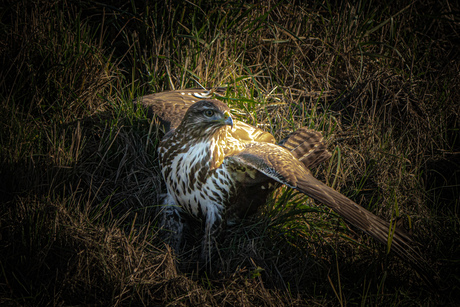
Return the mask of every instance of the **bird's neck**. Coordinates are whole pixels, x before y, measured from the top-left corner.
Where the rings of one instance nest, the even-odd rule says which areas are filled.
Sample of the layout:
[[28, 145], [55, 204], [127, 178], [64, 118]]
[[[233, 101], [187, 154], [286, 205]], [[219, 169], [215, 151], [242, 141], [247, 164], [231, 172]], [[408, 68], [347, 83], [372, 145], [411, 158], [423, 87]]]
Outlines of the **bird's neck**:
[[[184, 148], [189, 154], [187, 155], [193, 154], [193, 156], [201, 157], [209, 168], [211, 170], [219, 168], [223, 162], [227, 152], [226, 145], [227, 127], [222, 127], [216, 131], [211, 135], [199, 135], [193, 136], [185, 131], [176, 130], [172, 142], [176, 142], [184, 144], [189, 144], [188, 148]], [[189, 156], [192, 161], [196, 159], [190, 156]], [[174, 140], [176, 137], [180, 137], [178, 139]]]
[[210, 161], [209, 159], [210, 170], [213, 170], [219, 168], [222, 164], [224, 160], [225, 156], [224, 147], [225, 149], [225, 142], [224, 137], [226, 132], [223, 128], [215, 133], [214, 137], [210, 138], [209, 143], [209, 147]]

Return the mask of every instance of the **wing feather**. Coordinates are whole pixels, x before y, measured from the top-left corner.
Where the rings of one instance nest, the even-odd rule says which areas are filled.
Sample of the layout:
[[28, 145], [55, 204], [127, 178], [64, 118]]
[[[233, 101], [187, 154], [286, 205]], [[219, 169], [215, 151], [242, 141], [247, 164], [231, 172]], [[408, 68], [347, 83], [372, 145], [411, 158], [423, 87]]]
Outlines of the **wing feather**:
[[418, 252], [414, 249], [412, 240], [405, 232], [398, 228], [392, 227], [390, 228], [390, 224], [354, 202], [345, 196], [326, 185], [312, 176], [309, 170], [299, 161], [285, 148], [269, 143], [260, 143], [258, 144], [252, 144], [240, 152], [232, 156], [227, 158], [244, 165], [252, 167], [269, 177], [292, 188], [294, 188], [329, 207], [351, 224], [372, 236], [386, 246], [391, 239], [391, 249], [399, 256], [410, 261], [422, 274], [426, 278], [427, 275], [432, 275], [432, 272]]

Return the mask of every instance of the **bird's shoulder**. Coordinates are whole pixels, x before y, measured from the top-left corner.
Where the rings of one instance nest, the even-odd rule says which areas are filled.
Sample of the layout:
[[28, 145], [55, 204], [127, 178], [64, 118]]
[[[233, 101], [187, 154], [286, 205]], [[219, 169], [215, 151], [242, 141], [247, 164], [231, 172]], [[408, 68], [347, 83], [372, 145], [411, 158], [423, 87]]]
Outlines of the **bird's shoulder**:
[[230, 132], [231, 136], [241, 142], [252, 142], [273, 143], [273, 145], [276, 141], [274, 137], [271, 133], [265, 131], [246, 123], [235, 119], [234, 124], [234, 128]]

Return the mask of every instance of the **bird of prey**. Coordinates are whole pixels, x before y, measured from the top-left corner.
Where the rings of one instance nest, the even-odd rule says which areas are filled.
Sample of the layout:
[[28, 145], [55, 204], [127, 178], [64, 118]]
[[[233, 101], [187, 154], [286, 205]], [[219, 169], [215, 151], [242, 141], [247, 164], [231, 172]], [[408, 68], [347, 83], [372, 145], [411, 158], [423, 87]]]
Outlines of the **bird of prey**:
[[299, 191], [331, 208], [348, 222], [386, 245], [391, 241], [391, 251], [419, 267], [423, 266], [418, 253], [413, 247], [412, 239], [403, 231], [380, 218], [320, 181], [313, 177], [309, 169], [330, 157], [320, 133], [306, 128], [300, 129], [278, 144], [272, 135], [257, 128], [232, 118], [229, 107], [219, 100], [212, 98], [212, 91], [191, 89], [158, 93], [138, 98], [136, 103], [145, 107], [162, 121], [166, 132], [159, 145], [160, 166], [167, 189], [164, 211], [166, 220], [164, 225], [176, 234], [171, 240], [171, 244], [176, 246], [180, 244], [183, 226], [180, 214], [186, 214], [205, 221], [205, 232], [202, 243], [202, 258], [207, 260], [215, 237], [224, 223], [232, 223], [243, 216], [254, 212], [265, 203], [267, 197], [276, 185], [282, 184]]

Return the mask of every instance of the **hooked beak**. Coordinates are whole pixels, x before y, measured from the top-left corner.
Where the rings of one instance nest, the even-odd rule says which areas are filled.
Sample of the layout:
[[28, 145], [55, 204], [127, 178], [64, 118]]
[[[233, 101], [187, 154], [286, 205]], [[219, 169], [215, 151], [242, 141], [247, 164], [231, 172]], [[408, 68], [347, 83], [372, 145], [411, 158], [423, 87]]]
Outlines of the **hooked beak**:
[[233, 128], [233, 121], [231, 116], [229, 112], [225, 112], [224, 115], [223, 121], [225, 124], [226, 125], [230, 125], [232, 130]]

